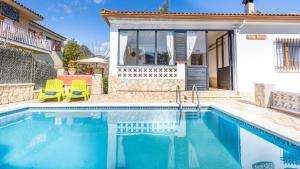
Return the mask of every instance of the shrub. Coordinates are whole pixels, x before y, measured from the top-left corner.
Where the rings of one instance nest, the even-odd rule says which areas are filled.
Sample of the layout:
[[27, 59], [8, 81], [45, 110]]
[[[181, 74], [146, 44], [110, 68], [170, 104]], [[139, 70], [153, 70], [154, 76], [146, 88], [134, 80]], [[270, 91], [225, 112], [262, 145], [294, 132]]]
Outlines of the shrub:
[[108, 94], [108, 77], [104, 77], [103, 80], [103, 92], [104, 94]]

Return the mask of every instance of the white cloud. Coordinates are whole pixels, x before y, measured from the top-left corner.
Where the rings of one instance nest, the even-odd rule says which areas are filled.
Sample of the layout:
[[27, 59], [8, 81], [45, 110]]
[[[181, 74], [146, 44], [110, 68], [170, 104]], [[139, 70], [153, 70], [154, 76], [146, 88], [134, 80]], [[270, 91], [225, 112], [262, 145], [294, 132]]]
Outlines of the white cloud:
[[104, 2], [104, 0], [92, 0], [95, 2], [93, 3], [99, 4]]
[[58, 4], [58, 7], [62, 8], [63, 12], [67, 14], [71, 14], [73, 12], [70, 6], [69, 6], [65, 4]]

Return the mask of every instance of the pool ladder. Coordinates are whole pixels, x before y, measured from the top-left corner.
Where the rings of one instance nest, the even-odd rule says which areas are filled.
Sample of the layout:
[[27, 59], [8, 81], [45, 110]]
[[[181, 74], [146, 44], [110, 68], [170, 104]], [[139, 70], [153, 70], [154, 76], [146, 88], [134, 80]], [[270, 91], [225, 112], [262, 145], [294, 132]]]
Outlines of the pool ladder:
[[196, 92], [197, 102], [197, 108], [199, 111], [201, 107], [200, 106], [200, 99], [198, 89], [196, 85], [193, 85], [192, 90], [192, 103], [195, 103], [195, 94]]
[[182, 106], [181, 93], [180, 87], [181, 86], [177, 85], [176, 90], [176, 102], [179, 106], [179, 109], [182, 110]]

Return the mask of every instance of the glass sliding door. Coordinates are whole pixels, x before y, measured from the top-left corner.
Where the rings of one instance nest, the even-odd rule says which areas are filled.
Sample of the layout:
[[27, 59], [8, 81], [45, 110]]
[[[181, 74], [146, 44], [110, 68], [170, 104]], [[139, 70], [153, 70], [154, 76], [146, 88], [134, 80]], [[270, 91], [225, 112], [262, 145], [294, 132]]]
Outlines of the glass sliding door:
[[187, 31], [186, 36], [186, 43], [187, 49], [186, 53], [187, 57], [187, 77], [186, 86], [187, 90], [192, 90], [193, 86], [195, 86], [200, 90], [208, 90], [209, 86], [208, 74], [207, 59], [207, 32], [205, 31]]
[[156, 46], [155, 44], [156, 40], [155, 35], [155, 31], [139, 31], [138, 37], [139, 47], [140, 52], [139, 53], [138, 57], [138, 61], [137, 65], [155, 65], [156, 61]]

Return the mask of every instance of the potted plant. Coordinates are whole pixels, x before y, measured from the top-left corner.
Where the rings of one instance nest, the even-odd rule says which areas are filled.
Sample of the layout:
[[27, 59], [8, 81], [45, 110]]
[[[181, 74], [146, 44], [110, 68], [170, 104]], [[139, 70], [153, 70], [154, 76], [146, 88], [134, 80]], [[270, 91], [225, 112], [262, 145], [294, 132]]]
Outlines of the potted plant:
[[75, 75], [76, 71], [75, 65], [75, 61], [71, 60], [68, 64], [68, 71], [69, 75]]

